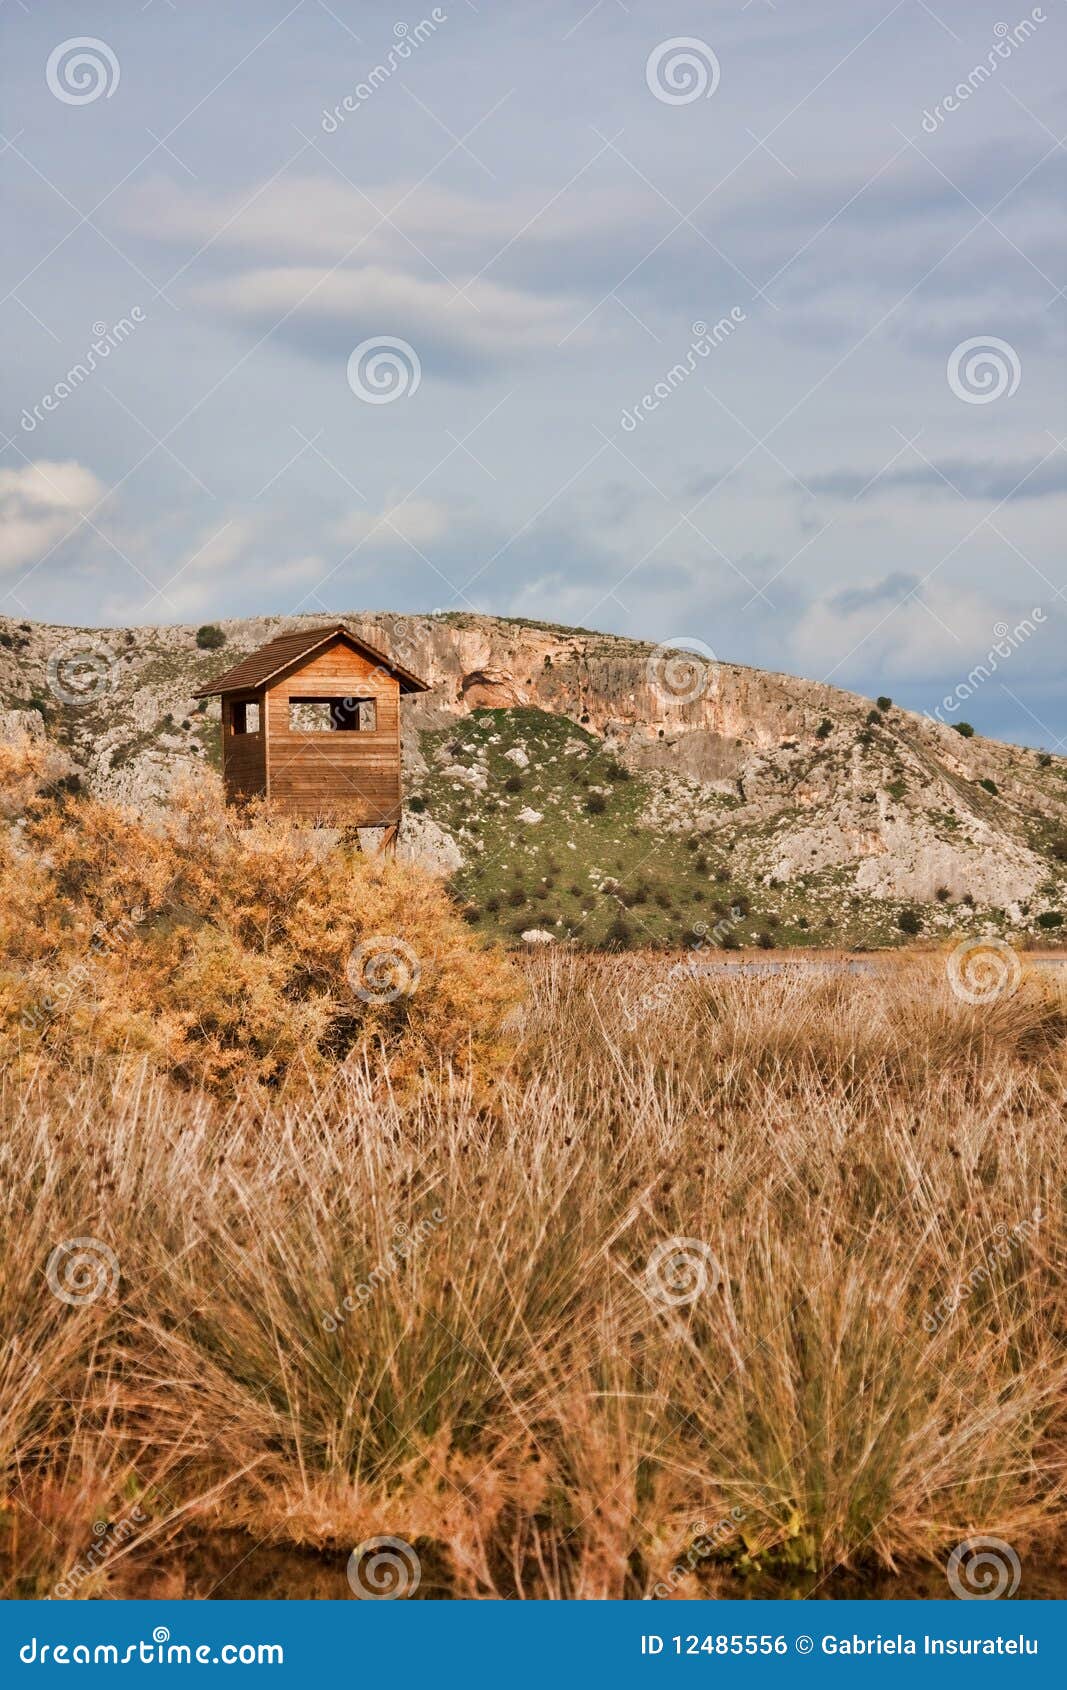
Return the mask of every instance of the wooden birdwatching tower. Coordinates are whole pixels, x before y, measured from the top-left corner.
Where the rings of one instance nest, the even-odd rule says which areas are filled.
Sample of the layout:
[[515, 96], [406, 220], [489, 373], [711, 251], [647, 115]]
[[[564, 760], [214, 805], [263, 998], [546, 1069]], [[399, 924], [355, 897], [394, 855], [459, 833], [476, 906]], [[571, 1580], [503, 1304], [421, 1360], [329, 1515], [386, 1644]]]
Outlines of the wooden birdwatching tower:
[[329, 825], [396, 829], [401, 813], [400, 696], [429, 690], [426, 683], [338, 623], [278, 636], [195, 694], [222, 697], [223, 774], [227, 801], [236, 805], [255, 797], [268, 797], [283, 814]]

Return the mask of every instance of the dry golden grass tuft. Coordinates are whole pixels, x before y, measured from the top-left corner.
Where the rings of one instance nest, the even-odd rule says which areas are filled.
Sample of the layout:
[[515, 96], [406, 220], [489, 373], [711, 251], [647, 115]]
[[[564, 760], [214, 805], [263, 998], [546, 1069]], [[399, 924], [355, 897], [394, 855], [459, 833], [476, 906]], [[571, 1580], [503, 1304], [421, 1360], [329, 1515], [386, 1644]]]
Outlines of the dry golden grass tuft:
[[[7, 1592], [42, 1595], [84, 1562], [96, 1519], [142, 1514], [133, 1534], [77, 1583], [78, 1594], [178, 1593], [190, 1536], [244, 1530], [247, 1544], [306, 1545], [337, 1559], [337, 1595], [348, 1550], [375, 1532], [407, 1539], [423, 1561], [422, 1594], [484, 1597], [744, 1593], [755, 1569], [789, 1591], [838, 1567], [936, 1562], [969, 1533], [1001, 1536], [1027, 1561], [1041, 1554], [1062, 1507], [1065, 1442], [1062, 1182], [1067, 1015], [1059, 988], [1026, 979], [1014, 996], [973, 1008], [954, 997], [937, 962], [900, 966], [887, 978], [790, 976], [663, 982], [663, 965], [548, 957], [531, 964], [511, 1057], [488, 1106], [468, 1067], [443, 1065], [415, 1089], [388, 1087], [389, 1045], [291, 1093], [244, 1082], [226, 1098], [184, 1087], [132, 1058], [65, 1076], [50, 1059], [3, 1093], [1, 1321], [18, 1346], [1, 1357]], [[121, 1278], [93, 1301], [71, 1306], [52, 1295], [44, 1270], [57, 1241], [91, 1236], [115, 1253]], [[144, 891], [186, 862], [177, 846], [145, 845]], [[60, 843], [37, 872], [69, 885], [76, 874]], [[223, 910], [243, 898], [236, 866], [220, 880]], [[280, 849], [267, 829], [248, 857], [265, 866]], [[253, 882], [266, 906], [275, 871], [255, 870]]]

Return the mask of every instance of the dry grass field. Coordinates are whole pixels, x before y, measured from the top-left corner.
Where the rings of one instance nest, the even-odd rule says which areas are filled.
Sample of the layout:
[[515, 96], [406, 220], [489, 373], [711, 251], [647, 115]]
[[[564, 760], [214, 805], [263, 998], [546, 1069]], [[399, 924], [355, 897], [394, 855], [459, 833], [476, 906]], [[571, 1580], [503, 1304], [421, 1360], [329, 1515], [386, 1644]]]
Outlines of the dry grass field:
[[[354, 1573], [427, 1596], [583, 1598], [829, 1592], [845, 1568], [865, 1590], [886, 1573], [930, 1568], [931, 1594], [948, 1594], [943, 1566], [961, 1540], [993, 1535], [1047, 1589], [1064, 1485], [1063, 1134], [1067, 1005], [1055, 980], [1025, 973], [1016, 990], [975, 1006], [949, 989], [943, 959], [904, 960], [887, 976], [690, 977], [649, 959], [541, 957], [505, 988], [472, 938], [462, 958], [482, 957], [488, 987], [469, 1007], [476, 1058], [425, 1059], [432, 1000], [413, 1024], [417, 1084], [403, 1023], [267, 1086], [255, 1076], [205, 1087], [152, 1052], [90, 1050], [76, 1016], [37, 1042], [3, 1087], [0, 1408], [0, 1567], [6, 1595], [249, 1594], [241, 1568], [272, 1567], [263, 1596], [345, 1595], [349, 1552], [379, 1535], [395, 1540]], [[438, 969], [392, 1009], [442, 991]]]

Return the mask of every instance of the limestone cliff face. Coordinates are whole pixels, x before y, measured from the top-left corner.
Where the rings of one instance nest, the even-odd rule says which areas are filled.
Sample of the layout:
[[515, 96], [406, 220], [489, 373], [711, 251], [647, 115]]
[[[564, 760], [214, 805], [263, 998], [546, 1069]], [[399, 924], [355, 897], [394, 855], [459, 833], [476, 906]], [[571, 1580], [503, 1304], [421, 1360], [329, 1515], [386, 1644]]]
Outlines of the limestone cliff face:
[[[1067, 832], [1067, 764], [957, 732], [894, 707], [870, 720], [872, 701], [821, 683], [700, 658], [600, 633], [456, 614], [429, 616], [351, 613], [347, 624], [429, 682], [432, 691], [404, 703], [405, 780], [409, 791], [421, 788], [432, 735], [479, 708], [536, 709], [569, 719], [596, 736], [649, 787], [646, 825], [668, 831], [711, 822], [755, 879], [800, 884], [840, 871], [849, 895], [898, 901], [972, 897], [990, 908], [1014, 909], [1027, 921], [1061, 897], [1059, 846]], [[197, 706], [195, 688], [282, 630], [335, 618], [318, 617], [228, 620], [221, 650], [199, 649], [194, 626], [82, 630], [0, 620], [0, 705], [6, 724], [41, 723], [99, 795], [146, 808], [165, 801], [176, 780], [218, 757], [217, 705]], [[438, 864], [452, 864], [455, 849], [429, 827]], [[90, 675], [83, 693], [63, 687], [71, 663]]]
[[[866, 711], [870, 702], [826, 685], [653, 647], [615, 636], [474, 617], [429, 618], [378, 616], [347, 618], [355, 630], [388, 649], [432, 683], [433, 695], [417, 702], [422, 714], [459, 713], [475, 707], [534, 706], [580, 719], [585, 714], [593, 731], [633, 743], [635, 753], [666, 739], [678, 747], [692, 733], [710, 751], [717, 745], [767, 749], [794, 735], [814, 730], [829, 710]], [[664, 757], [664, 765], [677, 766], [673, 757]]]

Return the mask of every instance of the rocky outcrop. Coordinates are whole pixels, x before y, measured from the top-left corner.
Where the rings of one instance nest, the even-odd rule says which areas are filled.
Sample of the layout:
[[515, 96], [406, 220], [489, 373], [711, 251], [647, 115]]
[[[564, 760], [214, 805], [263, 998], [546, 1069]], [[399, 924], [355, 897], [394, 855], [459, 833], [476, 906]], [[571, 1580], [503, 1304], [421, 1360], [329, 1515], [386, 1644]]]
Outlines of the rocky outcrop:
[[400, 860], [418, 863], [431, 873], [441, 878], [451, 878], [463, 865], [465, 859], [456, 839], [430, 815], [409, 810], [404, 812], [397, 841], [396, 854]]
[[467, 709], [484, 708], [509, 708], [527, 704], [529, 700], [527, 694], [515, 681], [514, 677], [503, 671], [490, 669], [474, 670], [463, 676], [460, 683], [460, 700]]

